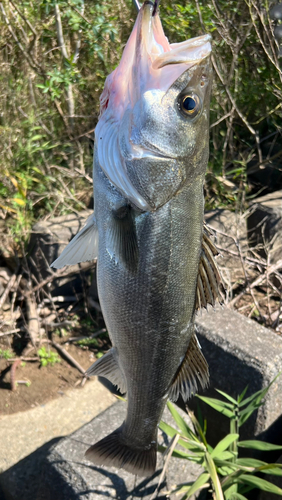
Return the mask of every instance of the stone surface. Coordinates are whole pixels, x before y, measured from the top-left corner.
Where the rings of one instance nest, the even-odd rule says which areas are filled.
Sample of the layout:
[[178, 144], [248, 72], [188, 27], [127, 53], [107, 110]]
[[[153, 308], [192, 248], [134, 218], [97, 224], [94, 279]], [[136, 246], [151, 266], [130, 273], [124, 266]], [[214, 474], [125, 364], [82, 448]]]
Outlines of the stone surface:
[[[214, 238], [212, 238], [220, 253], [216, 260], [225, 284], [225, 288], [231, 292], [232, 286], [238, 280], [242, 279], [243, 274], [241, 261], [238, 255], [237, 241], [240, 246], [241, 253], [243, 256], [247, 254], [248, 250], [247, 228], [245, 216], [228, 210], [222, 209], [216, 209], [205, 213], [205, 223], [213, 230]], [[230, 253], [225, 252], [226, 248]]]
[[[158, 454], [158, 464], [156, 473], [150, 478], [137, 478], [125, 471], [112, 468], [106, 469], [98, 467], [84, 459], [84, 454], [88, 447], [112, 431], [123, 422], [126, 410], [126, 403], [119, 402], [109, 408], [73, 434], [59, 441], [52, 446], [48, 443], [33, 456], [29, 457], [9, 470], [8, 482], [2, 479], [4, 490], [9, 492], [9, 500], [71, 500], [96, 500], [104, 498], [113, 498], [122, 500], [143, 498], [148, 500], [156, 489], [163, 464], [162, 454]], [[171, 458], [166, 476], [157, 498], [164, 500], [168, 498], [166, 492], [177, 483], [195, 480], [201, 471], [199, 466], [188, 461]], [[173, 426], [173, 419], [166, 408], [163, 419]], [[159, 430], [159, 442], [167, 445], [167, 439]], [[175, 495], [170, 495], [171, 500], [176, 500]], [[186, 413], [185, 418], [190, 423]]]
[[[55, 443], [43, 441], [44, 445], [31, 455], [12, 467], [0, 476], [0, 483], [5, 492], [9, 491], [9, 500], [68, 500], [77, 499], [97, 500], [103, 497], [125, 499], [149, 498], [155, 489], [162, 466], [162, 456], [159, 455], [158, 470], [152, 479], [138, 479], [136, 483], [134, 477], [124, 471], [112, 469], [106, 470], [84, 460], [84, 453], [89, 446], [105, 435], [112, 431], [122, 423], [126, 409], [125, 403], [117, 403], [82, 427], [73, 434]], [[219, 306], [197, 316], [197, 324], [198, 336], [210, 368], [210, 388], [204, 392], [206, 396], [221, 398], [215, 391], [216, 387], [235, 397], [248, 385], [247, 396], [268, 385], [282, 368], [282, 338], [251, 320], [225, 307]], [[264, 404], [240, 429], [240, 439], [246, 439], [256, 437], [282, 445], [282, 376], [275, 381], [270, 389]], [[208, 424], [207, 438], [209, 443], [214, 445], [229, 432], [229, 420], [197, 399], [193, 397], [189, 402], [189, 407], [197, 413], [197, 404], [200, 405], [203, 416], [207, 418]], [[199, 469], [189, 462], [172, 459], [169, 465], [166, 481], [158, 495], [158, 499], [165, 499], [167, 490], [175, 484], [195, 479], [199, 473]], [[51, 425], [52, 419], [47, 410], [34, 420], [30, 419], [31, 430], [26, 439], [32, 442], [37, 432], [37, 426]], [[3, 435], [13, 436], [15, 448], [24, 428], [19, 417], [17, 426], [7, 420], [3, 434], [0, 438], [3, 445]], [[103, 402], [104, 392], [95, 396], [89, 383], [89, 402], [96, 399], [99, 403]], [[80, 405], [74, 401], [69, 413], [69, 419], [75, 419]], [[272, 462], [279, 458], [269, 451], [266, 460]], [[66, 414], [65, 407], [61, 404], [61, 416], [52, 417], [60, 420]], [[166, 410], [165, 421], [172, 417]], [[31, 451], [41, 444], [33, 443]]]
[[236, 251], [236, 246], [234, 242], [234, 238], [238, 240], [243, 251], [247, 248], [248, 244], [246, 222], [244, 215], [236, 213], [226, 209], [217, 209], [206, 212], [204, 216], [206, 224], [215, 230], [215, 236], [216, 238], [215, 243], [222, 248], [229, 248]]
[[[41, 221], [33, 226], [29, 248], [29, 265], [33, 273], [39, 281], [48, 277], [51, 271], [49, 265], [57, 258], [68, 243], [84, 225], [86, 220], [93, 210], [85, 210], [77, 214], [71, 214], [58, 217], [45, 221]], [[53, 281], [49, 286], [54, 295], [70, 295], [75, 290], [78, 294], [82, 289], [82, 273], [87, 270], [93, 267], [93, 263], [88, 262], [68, 267], [69, 275]]]
[[[49, 266], [60, 254], [66, 245], [84, 225], [87, 218], [92, 212], [92, 210], [86, 210], [76, 214], [71, 214], [54, 218], [46, 221], [39, 222], [33, 227], [29, 249], [30, 255], [29, 264], [33, 273], [39, 281], [49, 276], [51, 272]], [[217, 209], [206, 213], [205, 216], [206, 223], [215, 230], [215, 241], [220, 248], [227, 248], [237, 253], [237, 249], [233, 238], [238, 238], [243, 253], [247, 248], [247, 234], [245, 218], [228, 210]], [[88, 272], [93, 269], [93, 262], [68, 267], [69, 275], [53, 281], [49, 288], [53, 295], [71, 295], [75, 289], [78, 294], [82, 289], [82, 278], [91, 274]], [[238, 260], [234, 265], [234, 257], [227, 255], [223, 252], [222, 257], [218, 258], [218, 263], [220, 268], [224, 268], [224, 274], [231, 272], [233, 277], [236, 273], [236, 266], [241, 274], [241, 265]], [[97, 293], [96, 278], [95, 274], [88, 294], [95, 300], [97, 300]], [[220, 233], [226, 233], [230, 236], [225, 236]], [[229, 282], [228, 276], [226, 276], [227, 281]]]
[[[65, 392], [65, 394], [43, 405], [31, 409], [25, 412], [21, 412], [10, 415], [0, 416], [0, 472], [4, 471], [52, 439], [68, 435], [89, 421], [116, 401], [116, 398], [96, 379], [87, 382], [83, 388], [72, 389]], [[0, 485], [2, 480], [0, 474]]]
[[248, 235], [250, 246], [255, 247], [257, 252], [264, 258], [270, 253], [270, 262], [274, 263], [281, 258], [282, 254], [282, 190], [280, 190], [255, 199], [250, 205], [250, 213], [247, 219]]
[[[204, 311], [197, 315], [196, 322], [199, 340], [204, 354], [208, 362], [210, 371], [210, 386], [205, 392], [205, 396], [220, 397], [214, 389], [217, 388], [235, 397], [241, 393], [246, 386], [248, 386], [248, 396], [268, 385], [282, 369], [282, 338], [270, 330], [228, 308], [218, 305], [214, 310]], [[255, 435], [278, 444], [282, 444], [282, 376], [280, 376], [272, 386], [269, 391], [264, 404], [241, 428], [242, 439], [250, 439]], [[200, 403], [201, 410], [208, 420], [208, 437], [212, 445], [229, 431], [229, 420], [204, 404]], [[197, 397], [188, 402], [192, 409], [196, 409]]]

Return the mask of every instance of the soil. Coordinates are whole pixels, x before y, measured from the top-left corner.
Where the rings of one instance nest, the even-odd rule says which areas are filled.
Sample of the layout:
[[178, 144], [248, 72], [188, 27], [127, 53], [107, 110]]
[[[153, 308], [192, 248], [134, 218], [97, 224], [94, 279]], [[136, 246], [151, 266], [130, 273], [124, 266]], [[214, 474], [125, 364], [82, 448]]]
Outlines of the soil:
[[[15, 369], [15, 381], [25, 381], [28, 383], [17, 383], [16, 390], [11, 391], [11, 371], [12, 361], [0, 359], [0, 416], [10, 414], [27, 410], [36, 406], [41, 405], [54, 398], [59, 397], [67, 390], [81, 385], [83, 378], [82, 374], [66, 360], [59, 356], [60, 362], [57, 362], [53, 365], [41, 366], [40, 361], [33, 361], [23, 362]], [[62, 347], [86, 370], [96, 359], [95, 354], [87, 347], [80, 347], [73, 344], [67, 344], [64, 338]], [[107, 339], [104, 349], [106, 351], [109, 347]], [[51, 351], [55, 351], [55, 347], [51, 347]], [[31, 357], [32, 353], [27, 356]]]

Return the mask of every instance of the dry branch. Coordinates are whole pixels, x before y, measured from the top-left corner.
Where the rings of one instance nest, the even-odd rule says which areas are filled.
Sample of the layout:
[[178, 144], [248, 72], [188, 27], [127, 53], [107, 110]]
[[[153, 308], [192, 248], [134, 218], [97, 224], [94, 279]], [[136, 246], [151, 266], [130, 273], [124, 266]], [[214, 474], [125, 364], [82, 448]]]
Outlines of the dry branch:
[[84, 375], [85, 378], [86, 376], [86, 370], [84, 370], [78, 362], [63, 348], [58, 344], [56, 342], [52, 341], [51, 343], [57, 350], [61, 355], [63, 357], [64, 357]]
[[11, 277], [0, 299], [0, 310], [1, 310], [7, 298], [15, 283], [17, 278], [17, 274], [15, 272]]

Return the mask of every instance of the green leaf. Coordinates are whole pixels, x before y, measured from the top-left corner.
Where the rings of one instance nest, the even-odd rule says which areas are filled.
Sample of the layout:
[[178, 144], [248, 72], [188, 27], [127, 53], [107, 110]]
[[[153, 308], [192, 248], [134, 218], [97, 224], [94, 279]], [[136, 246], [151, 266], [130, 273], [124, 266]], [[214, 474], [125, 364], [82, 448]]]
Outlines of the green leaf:
[[232, 471], [233, 473], [237, 471], [237, 472], [242, 473], [239, 471], [246, 472], [250, 472], [250, 473], [255, 471], [254, 467], [248, 467], [240, 465], [239, 465], [235, 462], [227, 461], [220, 459], [217, 458], [213, 461], [215, 461], [216, 466], [224, 467], [228, 467], [233, 470]]
[[251, 458], [240, 458], [236, 460], [236, 464], [248, 467], [253, 467], [255, 468], [263, 466], [261, 465], [266, 465], [266, 462], [263, 462], [263, 461]]
[[232, 443], [239, 438], [239, 434], [229, 434], [219, 442], [214, 449], [211, 454], [212, 459], [213, 458], [218, 457], [220, 458], [220, 456], [230, 445]]
[[[187, 449], [196, 453], [199, 453], [204, 454], [205, 449], [206, 449], [204, 445], [199, 442], [193, 441], [186, 438], [184, 439], [179, 439], [177, 443], [186, 449]], [[159, 425], [159, 428], [167, 434], [168, 436], [173, 438], [176, 434], [180, 434], [179, 431], [178, 431], [169, 425], [162, 421], [161, 421]]]
[[[171, 455], [181, 459], [184, 459], [192, 461], [196, 463], [201, 463], [203, 459], [195, 454], [195, 455], [188, 454], [188, 453], [181, 450], [174, 449]], [[168, 448], [160, 445], [158, 447], [158, 451], [162, 453], [166, 451], [167, 449]]]
[[228, 400], [237, 406], [237, 401], [233, 398], [224, 392], [218, 389], [216, 389], [216, 391]]
[[25, 206], [26, 204], [26, 200], [21, 199], [21, 198], [16, 197], [14, 198], [13, 199], [13, 203], [14, 201], [17, 205], [21, 206]]
[[38, 134], [34, 136], [29, 140], [31, 141], [35, 141], [40, 139], [44, 137], [43, 135], [39, 134]]
[[245, 423], [252, 414], [260, 405], [257, 406], [252, 409], [247, 411], [241, 412], [240, 411], [240, 416], [238, 424], [240, 428], [244, 423]]
[[226, 403], [216, 399], [210, 398], [205, 397], [197, 395], [197, 397], [213, 408], [227, 417], [230, 418], [234, 417], [234, 413], [229, 408], [233, 409], [233, 405]]
[[186, 437], [191, 438], [196, 441], [198, 441], [197, 437], [196, 436], [185, 421], [181, 416], [172, 403], [168, 401], [167, 404], [169, 410], [174, 419], [176, 424], [182, 432]]
[[160, 429], [168, 435], [168, 436], [173, 438], [175, 435], [180, 433], [174, 428], [168, 424], [163, 421], [160, 421], [159, 426]]
[[282, 449], [282, 445], [277, 445], [270, 443], [265, 442], [256, 440], [247, 440], [245, 441], [241, 441], [236, 444], [240, 447], [260, 450], [267, 451], [274, 450], [278, 450]]
[[266, 480], [256, 476], [244, 474], [239, 477], [238, 481], [242, 484], [248, 484], [258, 488], [264, 491], [265, 491], [277, 494], [282, 496], [282, 489], [273, 484]]
[[210, 475], [213, 485], [215, 491], [216, 497], [217, 500], [224, 500], [223, 492], [222, 489], [220, 481], [217, 473], [216, 470], [215, 464], [210, 454], [206, 452], [205, 458], [206, 456], [206, 467]]
[[244, 397], [247, 391], [249, 386], [247, 385], [240, 395], [239, 394], [238, 401], [239, 406]]
[[179, 493], [186, 491], [186, 493], [182, 498], [181, 500], [183, 500], [189, 498], [201, 488], [202, 488], [206, 485], [208, 487], [210, 486], [209, 482], [210, 476], [208, 473], [202, 473], [197, 479], [194, 483], [190, 484], [184, 485], [179, 489], [173, 491], [177, 491]]
[[280, 371], [267, 387], [260, 390], [255, 393], [246, 399], [241, 402], [239, 406], [244, 406], [250, 402], [254, 402], [255, 399], [256, 404], [260, 404], [260, 403], [267, 393], [271, 386], [282, 373], [282, 371]]
[[271, 474], [281, 476], [282, 474], [282, 464], [275, 463], [273, 464], [269, 464], [260, 460], [251, 458], [240, 458], [242, 459], [237, 459], [236, 463], [239, 465], [248, 466], [256, 468], [257, 470], [266, 474]]
[[249, 500], [246, 497], [241, 494], [237, 492], [236, 492], [232, 493], [232, 494], [230, 498], [230, 500]]

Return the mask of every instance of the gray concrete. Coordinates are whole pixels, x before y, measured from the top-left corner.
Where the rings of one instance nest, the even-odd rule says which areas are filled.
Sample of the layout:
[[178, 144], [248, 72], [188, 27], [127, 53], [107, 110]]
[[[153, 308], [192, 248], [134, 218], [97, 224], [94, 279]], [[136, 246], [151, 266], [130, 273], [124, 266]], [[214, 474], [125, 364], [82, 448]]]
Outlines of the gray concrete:
[[[72, 434], [53, 445], [48, 443], [28, 457], [12, 467], [0, 476], [2, 486], [10, 495], [9, 500], [74, 500], [82, 499], [97, 500], [104, 497], [123, 499], [149, 498], [156, 486], [162, 465], [162, 456], [159, 454], [158, 470], [154, 478], [135, 481], [134, 477], [126, 472], [113, 469], [105, 470], [84, 460], [84, 453], [88, 447], [122, 423], [126, 408], [124, 403], [118, 403]], [[225, 307], [218, 306], [214, 309], [200, 313], [197, 318], [198, 336], [210, 368], [210, 387], [204, 394], [221, 398], [214, 390], [218, 388], [235, 397], [248, 385], [247, 396], [269, 384], [282, 368], [282, 338], [251, 320]], [[255, 437], [282, 445], [282, 375], [272, 386], [266, 398], [265, 403], [240, 429], [241, 439], [250, 439]], [[197, 399], [192, 397], [188, 404], [196, 413], [198, 402], [202, 412], [208, 423], [207, 441], [213, 446], [229, 432], [229, 420]], [[168, 471], [168, 475], [158, 498], [162, 499], [166, 498], [166, 491], [175, 484], [195, 479], [199, 473], [199, 469], [189, 462], [172, 459]], [[279, 458], [269, 451], [265, 461], [273, 462]], [[164, 419], [170, 419], [167, 410]]]
[[[106, 469], [98, 467], [84, 459], [84, 454], [88, 447], [107, 434], [111, 432], [123, 422], [126, 410], [126, 403], [118, 402], [109, 408], [73, 434], [59, 441], [52, 446], [47, 443], [43, 448], [15, 466], [4, 474], [2, 474], [2, 483], [5, 493], [9, 493], [9, 500], [62, 500], [99, 500], [103, 498], [113, 498], [122, 500], [143, 498], [148, 500], [156, 488], [163, 465], [163, 455], [158, 454], [157, 472], [150, 478], [138, 478], [124, 471], [114, 468]], [[202, 470], [199, 466], [188, 461], [172, 458], [164, 481], [157, 499], [168, 499], [166, 492], [179, 482], [194, 481]], [[173, 426], [173, 419], [166, 408], [163, 419]], [[162, 445], [167, 443], [167, 438], [159, 430], [159, 441]], [[175, 495], [170, 495], [171, 500], [176, 500]], [[189, 424], [189, 418], [182, 412]]]
[[[58, 217], [45, 221], [41, 221], [35, 224], [32, 229], [29, 247], [29, 265], [31, 270], [38, 280], [44, 279], [49, 277], [51, 271], [49, 265], [57, 258], [68, 243], [84, 225], [88, 217], [94, 210], [85, 210], [77, 214], [70, 214]], [[53, 281], [49, 285], [48, 289], [53, 292], [53, 295], [72, 295], [74, 289], [78, 294], [82, 289], [82, 281], [83, 273], [93, 267], [93, 262], [79, 264], [68, 268], [69, 275]]]
[[52, 439], [68, 435], [90, 421], [97, 415], [103, 411], [116, 401], [116, 398], [96, 379], [87, 382], [83, 389], [82, 388], [70, 389], [63, 394], [45, 404], [37, 406], [24, 412], [20, 412], [10, 415], [0, 415], [0, 473], [10, 468], [15, 464], [29, 455]]
[[[228, 308], [217, 305], [214, 311], [211, 307], [208, 312], [204, 310], [198, 314], [196, 323], [198, 331], [198, 336], [205, 356], [208, 362], [210, 371], [210, 386], [205, 395], [219, 398], [214, 388], [220, 389], [236, 398], [248, 384], [247, 396], [268, 385], [282, 369], [282, 338], [270, 330]], [[255, 435], [263, 434], [265, 439], [273, 440], [278, 443], [282, 438], [282, 376], [280, 376], [270, 389], [263, 406], [241, 428], [243, 439], [249, 439]], [[225, 433], [229, 431], [229, 422], [227, 418], [223, 417], [219, 420], [219, 414], [204, 404], [200, 404], [203, 414], [208, 417], [209, 435], [212, 442], [223, 437]], [[196, 397], [188, 405], [196, 409]]]
[[269, 254], [271, 263], [274, 263], [280, 259], [282, 255], [282, 190], [280, 190], [255, 199], [250, 205], [250, 214], [247, 219], [248, 234], [250, 246], [255, 247], [257, 252], [264, 258]]

